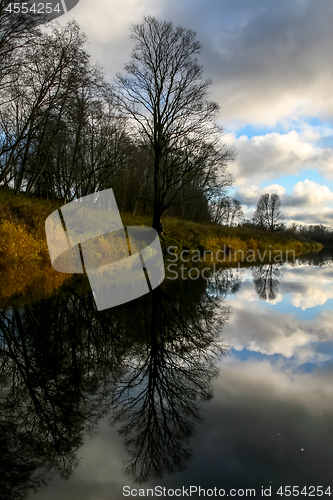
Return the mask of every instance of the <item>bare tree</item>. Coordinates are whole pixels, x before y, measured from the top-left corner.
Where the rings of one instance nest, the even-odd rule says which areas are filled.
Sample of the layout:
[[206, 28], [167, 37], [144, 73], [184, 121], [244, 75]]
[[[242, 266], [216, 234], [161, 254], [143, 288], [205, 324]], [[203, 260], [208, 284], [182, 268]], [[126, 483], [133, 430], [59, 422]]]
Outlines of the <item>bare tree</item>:
[[33, 41], [42, 33], [37, 26], [42, 22], [47, 20], [47, 17], [42, 15], [36, 16], [30, 14], [29, 10], [27, 14], [21, 12], [13, 14], [10, 12], [12, 4], [11, 0], [0, 0], [0, 89], [3, 90], [7, 85], [14, 71], [24, 63], [24, 58], [20, 58], [20, 51], [28, 45], [32, 46]]
[[268, 264], [257, 267], [258, 266], [254, 267], [252, 271], [253, 281], [257, 293], [260, 299], [265, 300], [273, 300], [277, 297], [278, 291], [278, 286], [280, 282], [282, 275], [282, 270], [280, 264]]
[[28, 45], [24, 48], [24, 72], [18, 68], [12, 71], [13, 75], [5, 93], [7, 102], [1, 106], [0, 113], [1, 134], [3, 141], [1, 154], [3, 162], [1, 166], [0, 182], [4, 182], [8, 175], [14, 179], [16, 193], [20, 190], [28, 164], [28, 158], [36, 136], [42, 134], [46, 124], [60, 114], [65, 101], [70, 94], [78, 87], [78, 82], [87, 63], [88, 56], [81, 48], [85, 40], [76, 24], [72, 22], [62, 29], [54, 27], [53, 33], [40, 35], [34, 44]]
[[211, 208], [212, 217], [214, 222], [217, 223], [229, 226], [233, 226], [239, 224], [244, 219], [244, 215], [241, 203], [237, 200], [228, 196], [223, 196], [212, 203]]
[[27, 192], [34, 192], [43, 197], [56, 197], [66, 200], [108, 187], [113, 182], [115, 173], [121, 165], [121, 151], [124, 140], [124, 120], [116, 119], [114, 111], [109, 103], [109, 89], [100, 70], [90, 64], [89, 57], [83, 47], [85, 36], [75, 22], [71, 22], [62, 28], [57, 26], [45, 33], [40, 33], [33, 43], [21, 48], [21, 57], [24, 61], [24, 71], [12, 67], [11, 79], [1, 94], [6, 97], [0, 108], [0, 183], [5, 185], [11, 183], [17, 193], [23, 189]]
[[117, 75], [116, 99], [119, 109], [130, 118], [135, 131], [148, 147], [153, 160], [153, 227], [158, 230], [162, 213], [174, 203], [179, 193], [197, 177], [202, 178], [202, 190], [212, 189], [212, 184], [217, 183], [219, 178], [224, 180], [228, 177], [231, 185], [231, 177], [227, 174], [226, 165], [232, 154], [221, 142], [222, 129], [216, 126], [215, 121], [218, 110], [218, 104], [207, 100], [208, 90], [211, 82], [203, 78], [203, 70], [195, 57], [200, 51], [200, 43], [196, 40], [194, 32], [180, 27], [175, 27], [169, 22], [162, 22], [153, 17], [145, 17], [143, 23], [132, 27], [132, 38], [138, 43], [132, 53], [131, 60], [125, 67], [127, 76]]
[[258, 226], [273, 231], [277, 229], [281, 224], [284, 218], [280, 210], [281, 205], [281, 201], [279, 195], [274, 193], [272, 194], [265, 193], [267, 194], [262, 195], [258, 201], [256, 210], [253, 217], [253, 223]]

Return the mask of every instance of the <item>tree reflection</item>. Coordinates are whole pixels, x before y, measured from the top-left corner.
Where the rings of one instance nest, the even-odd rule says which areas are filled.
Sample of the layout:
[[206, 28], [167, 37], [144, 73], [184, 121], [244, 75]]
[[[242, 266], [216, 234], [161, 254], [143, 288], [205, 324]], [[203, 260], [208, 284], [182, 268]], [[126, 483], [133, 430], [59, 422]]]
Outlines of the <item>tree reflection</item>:
[[103, 363], [100, 364], [99, 373], [95, 370], [97, 358], [102, 358], [102, 349], [92, 351], [92, 343], [88, 337], [92, 332], [84, 330], [85, 317], [78, 312], [85, 306], [84, 302], [72, 296], [68, 302], [61, 297], [18, 309], [2, 311], [0, 315], [1, 341], [1, 372], [0, 420], [1, 430], [0, 497], [5, 498], [24, 498], [29, 489], [38, 487], [47, 481], [48, 471], [54, 469], [67, 478], [76, 462], [76, 451], [82, 443], [82, 435], [91, 430], [101, 414], [98, 404], [98, 400], [90, 397], [98, 389], [99, 377], [103, 371]]
[[191, 455], [188, 441], [200, 416], [201, 402], [212, 397], [211, 380], [217, 374], [216, 360], [228, 350], [221, 340], [221, 328], [229, 316], [230, 310], [221, 304], [221, 299], [206, 292], [206, 280], [171, 282], [134, 302], [97, 313], [91, 294], [84, 291], [84, 282], [70, 289], [66, 287], [56, 297], [18, 309], [8, 308], [0, 312], [0, 498], [24, 499], [30, 489], [38, 488], [47, 482], [51, 471], [56, 471], [66, 478], [77, 464], [76, 454], [85, 435], [95, 430], [98, 420], [107, 415], [111, 423], [120, 422], [120, 430], [131, 458], [126, 469], [139, 481], [182, 469]]
[[165, 471], [170, 473], [183, 469], [191, 455], [187, 440], [192, 435], [195, 422], [200, 419], [200, 402], [212, 398], [211, 379], [218, 373], [215, 364], [217, 356], [224, 355], [227, 349], [219, 339], [219, 329], [229, 316], [229, 309], [223, 308], [217, 309], [215, 301], [204, 295], [199, 302], [193, 303], [189, 295], [182, 295], [182, 286], [175, 290], [170, 290], [166, 293], [159, 289], [152, 293], [146, 306], [146, 315], [141, 318], [145, 340], [140, 352], [126, 358], [127, 370], [120, 383], [116, 385], [112, 395], [111, 404], [115, 411], [114, 421], [121, 421], [120, 433], [125, 437], [125, 444], [132, 457], [127, 466], [127, 471], [138, 481], [145, 481], [151, 477], [161, 477]]
[[233, 268], [222, 268], [212, 275], [211, 279], [207, 285], [207, 291], [211, 297], [212, 293], [216, 298], [220, 299], [221, 297], [225, 298], [226, 296], [231, 294], [235, 294], [239, 291], [243, 277], [245, 273], [245, 268]]
[[263, 300], [273, 300], [277, 297], [278, 291], [278, 285], [281, 279], [282, 275], [282, 268], [281, 264], [276, 263], [274, 264], [270, 264], [254, 267], [252, 271], [253, 282], [255, 286], [256, 291], [259, 297]]
[[320, 266], [318, 267], [327, 266], [333, 266], [332, 247], [325, 247], [319, 252], [302, 255], [298, 257], [295, 263], [292, 263], [293, 267], [300, 265], [315, 266]]

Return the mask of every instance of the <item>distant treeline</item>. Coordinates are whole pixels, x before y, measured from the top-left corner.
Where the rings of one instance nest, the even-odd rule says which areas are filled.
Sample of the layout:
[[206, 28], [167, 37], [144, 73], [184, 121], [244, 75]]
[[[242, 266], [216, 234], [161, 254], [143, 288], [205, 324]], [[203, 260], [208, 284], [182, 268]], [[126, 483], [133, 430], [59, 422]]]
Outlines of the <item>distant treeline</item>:
[[290, 229], [296, 234], [313, 240], [319, 242], [324, 245], [333, 245], [333, 228], [322, 225], [299, 225], [293, 224]]
[[[322, 225], [305, 225], [293, 223], [288, 225], [281, 223], [275, 230], [275, 236], [282, 238], [286, 236], [302, 241], [303, 240], [312, 240], [320, 243], [323, 245], [328, 245], [333, 244], [333, 228]], [[253, 219], [243, 221], [239, 226], [242, 231], [255, 231], [256, 233], [264, 235], [270, 232], [270, 228], [256, 224]]]

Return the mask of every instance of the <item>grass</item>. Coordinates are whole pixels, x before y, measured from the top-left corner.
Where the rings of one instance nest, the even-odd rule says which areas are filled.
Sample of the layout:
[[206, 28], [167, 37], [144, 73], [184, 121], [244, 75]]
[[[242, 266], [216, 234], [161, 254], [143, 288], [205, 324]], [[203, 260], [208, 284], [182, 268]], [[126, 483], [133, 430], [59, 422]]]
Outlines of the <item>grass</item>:
[[30, 295], [32, 299], [50, 295], [67, 279], [69, 275], [58, 273], [53, 270], [50, 262], [45, 234], [45, 218], [59, 206], [55, 203], [47, 200], [42, 201], [34, 197], [21, 194], [15, 196], [11, 190], [3, 188], [0, 191], [0, 304], [2, 305], [15, 296]]

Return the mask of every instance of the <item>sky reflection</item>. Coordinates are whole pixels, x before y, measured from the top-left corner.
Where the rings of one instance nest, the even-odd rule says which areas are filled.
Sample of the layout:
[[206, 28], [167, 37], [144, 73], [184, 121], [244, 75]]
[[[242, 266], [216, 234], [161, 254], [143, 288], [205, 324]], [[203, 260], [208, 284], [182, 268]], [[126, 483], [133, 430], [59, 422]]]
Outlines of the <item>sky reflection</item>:
[[[230, 347], [230, 353], [218, 363], [219, 374], [214, 383], [214, 399], [203, 404], [203, 421], [197, 425], [195, 435], [189, 440], [193, 453], [186, 469], [156, 480], [150, 479], [140, 486], [122, 472], [126, 455], [116, 428], [111, 428], [103, 421], [97, 435], [86, 442], [81, 449], [82, 463], [66, 484], [56, 477], [48, 489], [30, 497], [36, 500], [46, 498], [68, 500], [121, 499], [123, 485], [145, 488], [160, 485], [167, 488], [196, 485], [206, 488], [220, 487], [227, 488], [256, 488], [259, 496], [261, 486], [273, 488], [272, 498], [279, 498], [275, 493], [280, 485], [309, 485], [329, 487], [332, 476], [333, 449], [328, 445], [333, 431], [333, 332], [332, 289], [331, 282], [332, 268], [328, 265], [308, 267], [304, 264], [296, 267], [285, 266], [275, 285], [273, 298], [265, 300], [258, 295], [263, 289], [263, 283], [255, 285], [252, 280], [253, 270], [249, 269], [243, 272], [240, 287], [229, 287], [226, 300], [221, 299], [221, 305], [231, 305], [232, 313], [220, 332]], [[270, 283], [265, 283], [264, 289], [270, 290]]]

